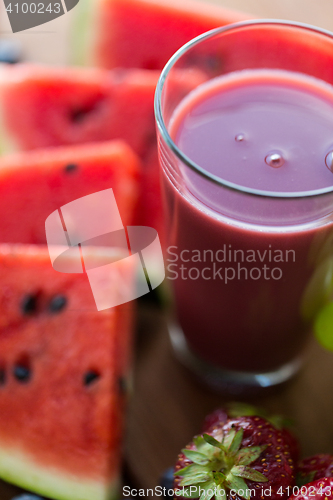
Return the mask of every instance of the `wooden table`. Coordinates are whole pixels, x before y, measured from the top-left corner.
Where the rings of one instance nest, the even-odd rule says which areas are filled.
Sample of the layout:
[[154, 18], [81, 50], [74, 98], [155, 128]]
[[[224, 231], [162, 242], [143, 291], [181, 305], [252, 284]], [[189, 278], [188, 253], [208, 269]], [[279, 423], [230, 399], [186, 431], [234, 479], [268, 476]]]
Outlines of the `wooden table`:
[[[128, 411], [125, 451], [126, 484], [136, 488], [153, 488], [159, 483], [159, 479], [164, 470], [173, 465], [179, 451], [200, 429], [204, 416], [224, 403], [226, 399], [202, 386], [176, 360], [172, 351], [166, 328], [165, 317], [162, 311], [152, 306], [140, 305], [135, 351], [134, 377], [135, 385]], [[304, 456], [321, 452], [333, 452], [333, 353], [325, 352], [313, 339], [308, 350], [308, 360], [300, 374], [280, 392], [271, 396], [252, 400], [256, 404], [263, 406], [273, 412], [282, 413], [294, 419]], [[21, 490], [0, 481], [0, 500], [9, 500]]]
[[[179, 451], [200, 428], [204, 415], [225, 402], [222, 397], [201, 386], [174, 358], [166, 330], [165, 319], [160, 310], [146, 306], [141, 308], [138, 329], [134, 372], [135, 390], [129, 407], [125, 449], [125, 463], [129, 481], [137, 487], [150, 488], [156, 486], [164, 469], [173, 464]], [[333, 354], [324, 351], [313, 341], [310, 346], [308, 362], [298, 377], [279, 393], [254, 402], [264, 406], [271, 411], [283, 413], [295, 420], [304, 455], [322, 452], [333, 452]], [[333, 31], [333, 0], [215, 0], [215, 2], [231, 8], [238, 8], [259, 17], [289, 19], [314, 24]], [[22, 40], [27, 59], [42, 62], [61, 64], [68, 63], [68, 40], [71, 15], [65, 16], [42, 27], [15, 35], [11, 34], [9, 24], [4, 12], [0, 12], [0, 36]], [[0, 482], [0, 500], [9, 500], [20, 490]]]

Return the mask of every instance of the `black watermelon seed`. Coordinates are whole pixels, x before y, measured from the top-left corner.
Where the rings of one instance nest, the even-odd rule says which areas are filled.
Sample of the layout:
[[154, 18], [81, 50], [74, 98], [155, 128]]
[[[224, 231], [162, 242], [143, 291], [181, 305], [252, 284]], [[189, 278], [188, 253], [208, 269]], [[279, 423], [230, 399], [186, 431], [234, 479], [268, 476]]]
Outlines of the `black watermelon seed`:
[[21, 309], [24, 315], [31, 315], [35, 313], [37, 311], [37, 307], [38, 297], [35, 293], [35, 295], [29, 294], [24, 297], [21, 303]]
[[79, 125], [88, 119], [92, 113], [95, 113], [99, 109], [103, 102], [105, 97], [101, 95], [96, 97], [94, 101], [88, 103], [84, 103], [80, 106], [73, 108], [70, 112], [70, 120], [75, 124]]
[[2, 369], [4, 368], [0, 369], [0, 385], [4, 385], [6, 382], [6, 373], [4, 369]]
[[91, 370], [84, 374], [83, 381], [85, 386], [89, 386], [90, 385], [100, 378], [100, 374], [95, 371]]
[[58, 296], [53, 297], [49, 305], [49, 311], [52, 313], [57, 313], [61, 311], [66, 307], [67, 303], [67, 299], [66, 297], [61, 295], [56, 295]]
[[71, 163], [66, 165], [64, 170], [65, 170], [66, 173], [71, 173], [75, 172], [78, 168], [78, 165], [74, 163]]
[[78, 108], [77, 109], [73, 109], [71, 113], [71, 118], [72, 122], [77, 123], [82, 123], [90, 113], [90, 109]]
[[29, 381], [31, 377], [31, 373], [30, 369], [26, 366], [20, 365], [16, 365], [14, 368], [13, 373], [15, 378], [20, 382], [25, 383]]

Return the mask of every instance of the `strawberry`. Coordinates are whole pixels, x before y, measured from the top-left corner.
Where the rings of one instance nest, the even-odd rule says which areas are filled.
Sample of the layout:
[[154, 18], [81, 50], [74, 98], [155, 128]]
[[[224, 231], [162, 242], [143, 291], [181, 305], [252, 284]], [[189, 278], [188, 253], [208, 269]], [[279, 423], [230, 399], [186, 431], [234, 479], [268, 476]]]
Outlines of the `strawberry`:
[[200, 500], [209, 500], [214, 497], [218, 500], [261, 499], [268, 495], [271, 500], [285, 500], [288, 496], [288, 488], [294, 484], [293, 461], [290, 456], [289, 447], [284, 441], [282, 433], [266, 420], [257, 416], [245, 416], [216, 422], [207, 432], [196, 437], [180, 454], [175, 468], [175, 479], [174, 484], [175, 496], [182, 496], [188, 498], [196, 498], [200, 496]]
[[301, 486], [312, 481], [327, 477], [333, 477], [333, 456], [328, 454], [319, 454], [304, 459], [300, 461], [297, 465], [297, 484]]
[[226, 421], [227, 418], [243, 416], [259, 416], [264, 418], [282, 432], [284, 441], [289, 445], [289, 449], [292, 459], [296, 462], [298, 461], [300, 453], [300, 449], [298, 441], [291, 431], [290, 428], [292, 425], [291, 421], [280, 415], [270, 415], [265, 409], [256, 407], [245, 403], [228, 403], [225, 408], [221, 408], [216, 410], [205, 418], [202, 432], [209, 432], [209, 429], [214, 426], [217, 422]]
[[302, 486], [297, 494], [290, 497], [289, 500], [333, 500], [333, 478], [325, 477], [327, 478], [321, 478]]

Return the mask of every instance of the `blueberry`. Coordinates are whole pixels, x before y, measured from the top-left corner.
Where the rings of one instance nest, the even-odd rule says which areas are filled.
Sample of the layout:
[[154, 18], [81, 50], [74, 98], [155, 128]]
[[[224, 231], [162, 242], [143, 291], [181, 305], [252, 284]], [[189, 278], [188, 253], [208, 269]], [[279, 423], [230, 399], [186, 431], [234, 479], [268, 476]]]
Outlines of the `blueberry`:
[[173, 490], [174, 480], [174, 469], [175, 468], [171, 467], [167, 469], [166, 469], [160, 479], [160, 486], [165, 489], [164, 491], [165, 495], [164, 496], [165, 498], [169, 498], [174, 496]]
[[21, 45], [18, 41], [10, 40], [2, 40], [0, 43], [0, 63], [15, 64], [21, 61], [22, 57]]

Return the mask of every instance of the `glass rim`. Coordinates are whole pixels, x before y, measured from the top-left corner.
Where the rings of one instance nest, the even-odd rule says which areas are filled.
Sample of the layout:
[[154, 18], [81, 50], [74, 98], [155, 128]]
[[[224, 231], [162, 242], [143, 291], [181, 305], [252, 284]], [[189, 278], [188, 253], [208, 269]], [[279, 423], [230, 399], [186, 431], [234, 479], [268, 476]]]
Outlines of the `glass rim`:
[[178, 158], [183, 163], [198, 174], [215, 184], [219, 185], [233, 191], [241, 192], [250, 195], [273, 198], [284, 198], [288, 199], [297, 198], [305, 198], [323, 195], [333, 192], [333, 186], [314, 190], [294, 192], [278, 192], [249, 188], [226, 180], [205, 170], [185, 155], [172, 139], [165, 124], [161, 104], [161, 98], [165, 82], [171, 70], [179, 59], [190, 49], [201, 42], [217, 35], [251, 26], [267, 25], [296, 28], [316, 33], [328, 37], [333, 41], [333, 32], [308, 24], [297, 22], [272, 19], [251, 19], [253, 20], [244, 21], [231, 24], [208, 31], [192, 39], [175, 52], [164, 67], [160, 75], [155, 92], [154, 103], [155, 118], [158, 129], [162, 137], [165, 141], [167, 145]]

